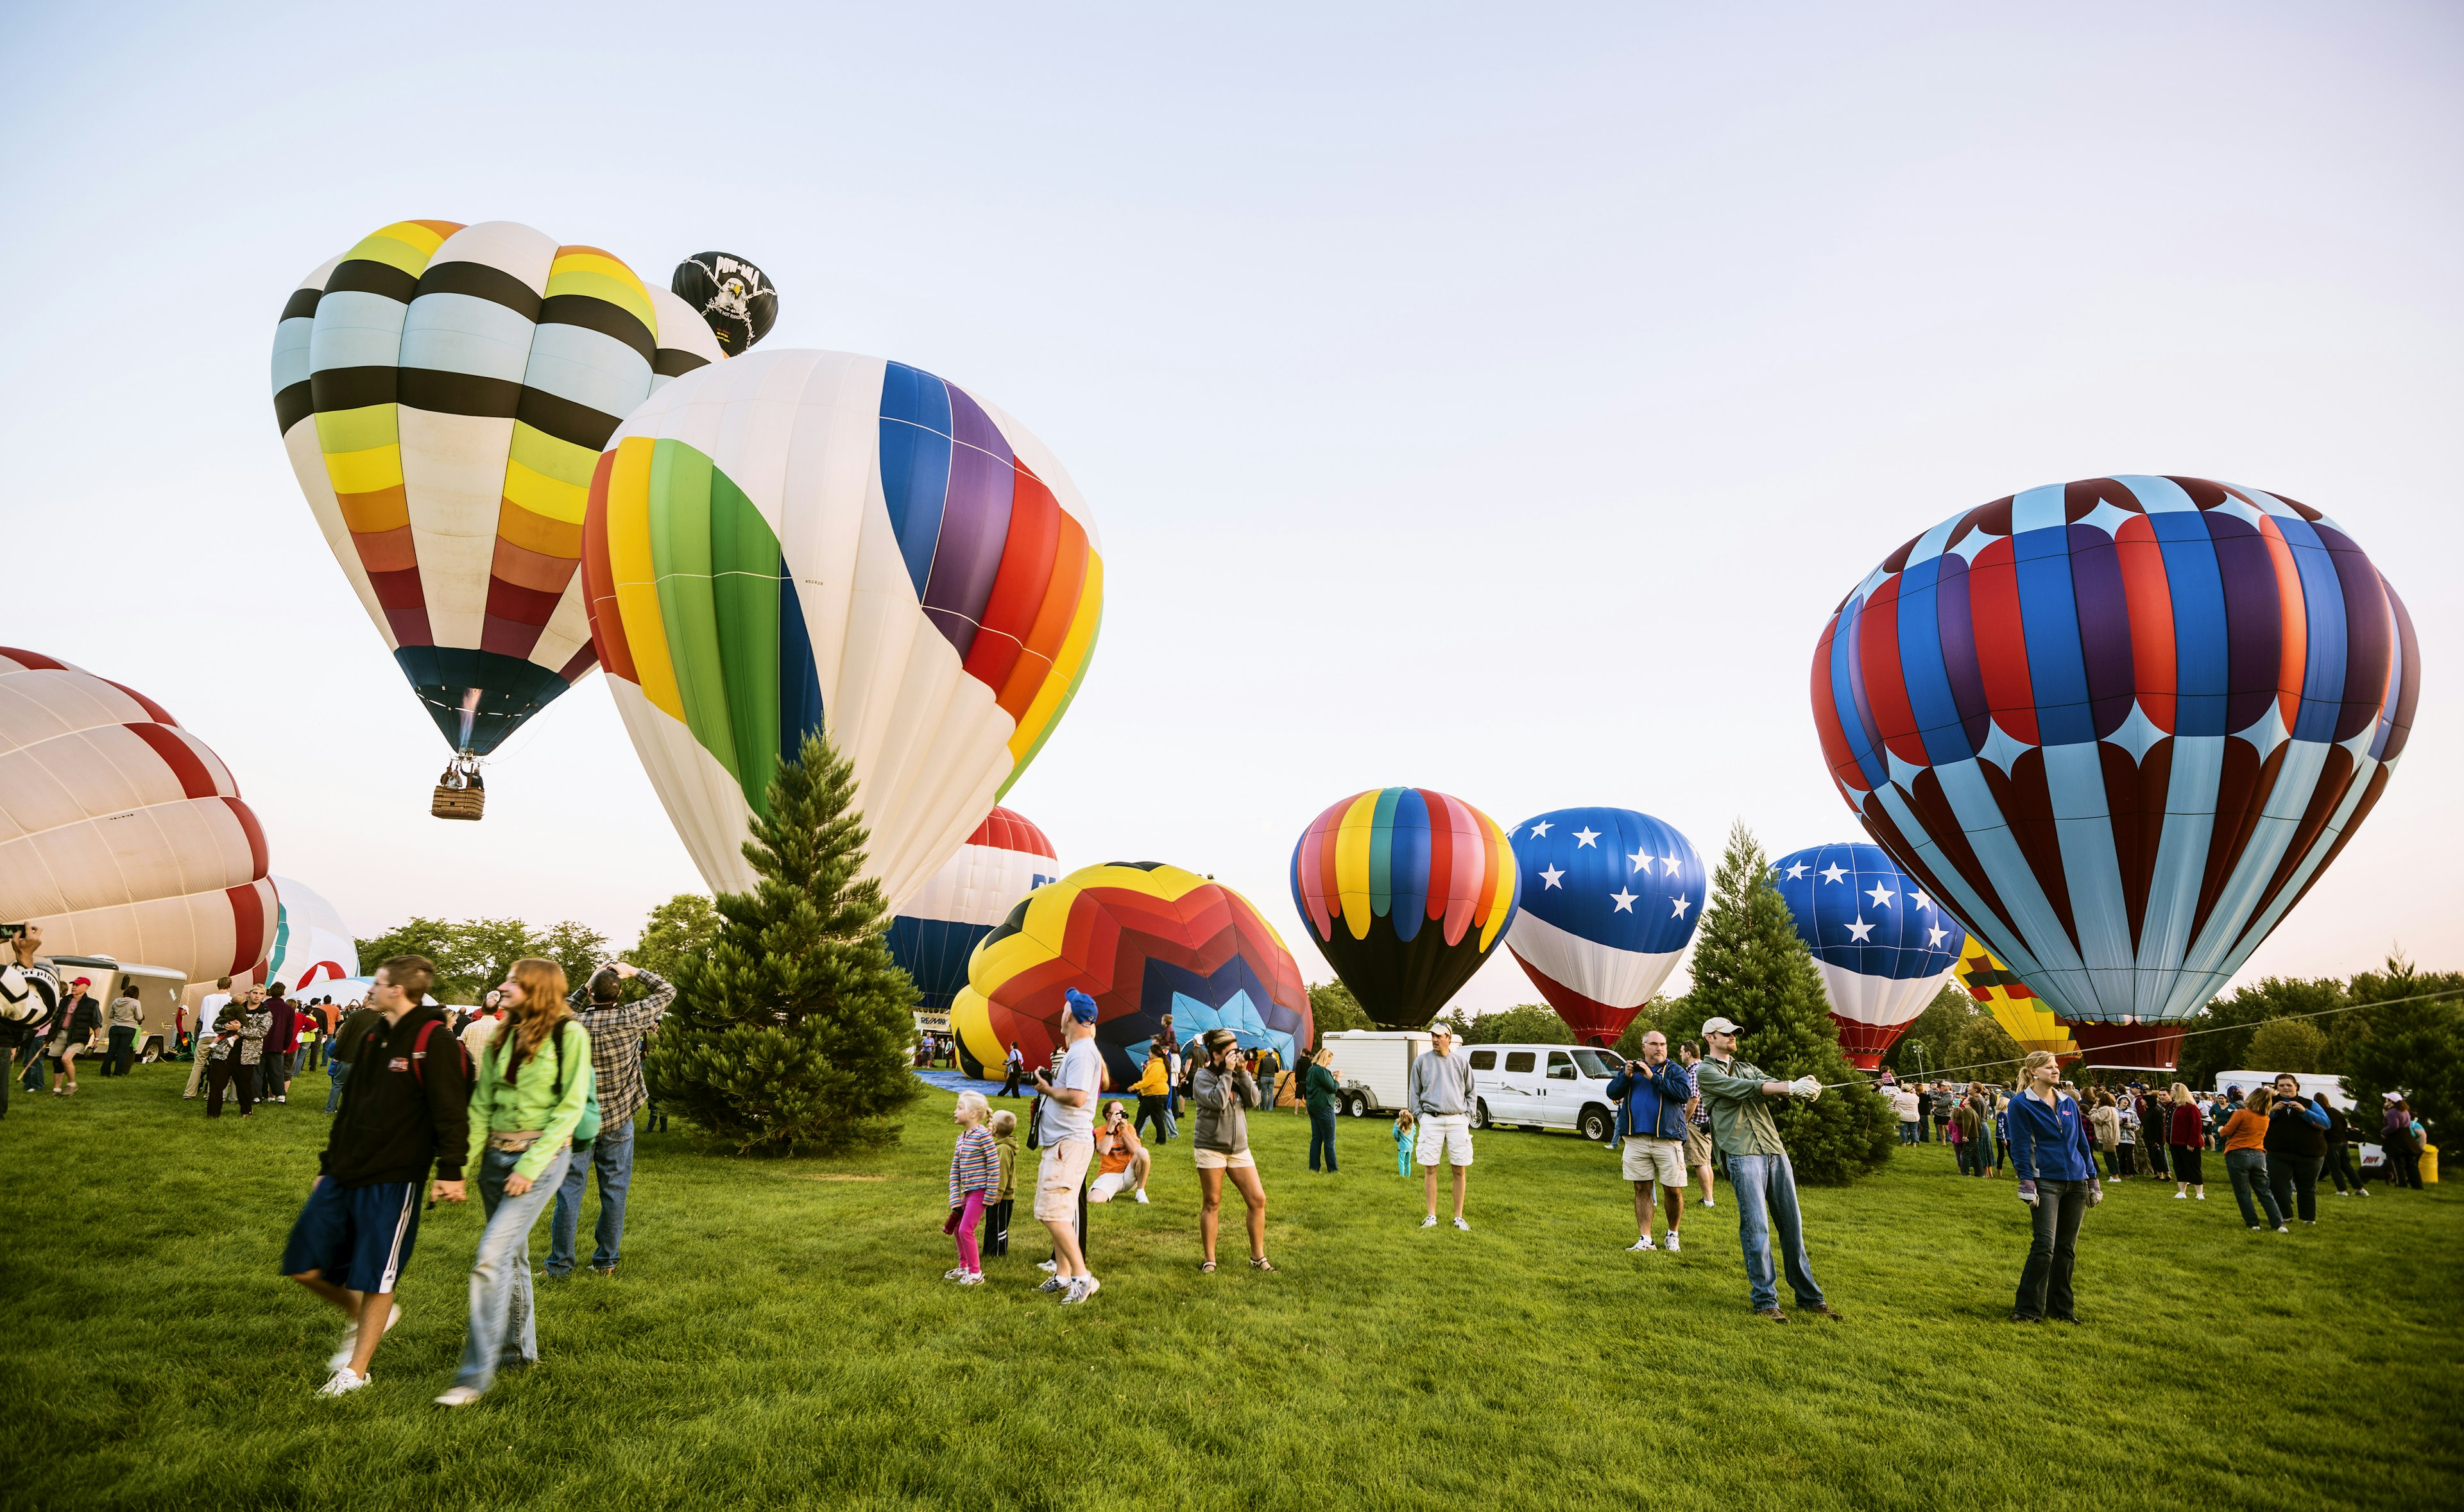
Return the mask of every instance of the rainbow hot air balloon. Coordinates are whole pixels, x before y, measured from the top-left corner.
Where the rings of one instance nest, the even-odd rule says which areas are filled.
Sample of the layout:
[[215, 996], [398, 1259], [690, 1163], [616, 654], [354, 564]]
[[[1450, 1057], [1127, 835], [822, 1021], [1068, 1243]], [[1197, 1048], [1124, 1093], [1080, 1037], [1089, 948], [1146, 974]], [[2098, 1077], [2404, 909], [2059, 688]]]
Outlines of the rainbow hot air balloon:
[[272, 374], [276, 416], [297, 479], [334, 554], [414, 690], [466, 769], [595, 665], [577, 577], [587, 489], [601, 449], [622, 418], [669, 378], [719, 360], [720, 349], [701, 317], [667, 290], [648, 287], [616, 256], [509, 222], [404, 221], [379, 230], [310, 274], [287, 303], [275, 335]]
[[967, 981], [968, 963], [975, 947], [1027, 893], [1058, 879], [1061, 870], [1053, 846], [1037, 826], [1012, 810], [997, 805], [955, 855], [912, 897], [886, 933], [892, 958], [917, 984], [920, 1009], [946, 1012]]
[[37, 652], [0, 646], [0, 921], [40, 925], [48, 955], [99, 955], [179, 971], [193, 980], [244, 975], [265, 959], [275, 937], [276, 903], [262, 829], [221, 759], [165, 710], [139, 692]]
[[1085, 677], [1101, 620], [1101, 553], [1085, 506], [1061, 464], [1022, 426], [955, 385], [899, 362], [828, 352], [764, 349], [686, 376], [655, 394], [619, 428], [591, 483], [585, 568], [595, 640], [638, 754], [698, 869], [715, 891], [749, 891], [754, 880], [740, 848], [779, 762], [822, 728], [853, 767], [869, 842], [868, 867], [894, 910], [972, 834], [1045, 741]]
[[1010, 1043], [1017, 1041], [1030, 1065], [1043, 1065], [1058, 1043], [1055, 1030], [1067, 990], [1085, 991], [1099, 1005], [1096, 1039], [1112, 1087], [1125, 1087], [1137, 1077], [1145, 1049], [1170, 1016], [1178, 1043], [1215, 1027], [1230, 1028], [1245, 1048], [1274, 1048], [1287, 1065], [1313, 1041], [1310, 1004], [1297, 966], [1276, 932], [1240, 892], [1181, 868], [1155, 863], [1113, 863], [1081, 869], [1028, 894], [977, 948], [951, 1015], [963, 1067], [973, 1072], [1002, 1063]]
[[1833, 778], [1870, 833], [2007, 961], [2099, 1064], [2170, 1065], [2185, 1019], [2202, 1010], [2328, 866], [2378, 799], [2406, 743], [2418, 692], [2419, 650], [2404, 604], [2352, 537], [2315, 509], [2255, 490], [2186, 477], [2117, 476], [2035, 489], [1953, 516], [1896, 550], [1834, 612], [1812, 667], [1815, 714]]
[[1511, 848], [1520, 872], [1520, 903], [1505, 936], [1519, 964], [1583, 1043], [1611, 1046], [1661, 985], [1692, 938], [1708, 884], [1700, 857], [1682, 832], [1656, 818], [1624, 808], [1589, 807], [1557, 810], [1524, 822], [1511, 834]]
[[2063, 1026], [2016, 975], [1992, 954], [1975, 935], [1969, 934], [1954, 971], [1962, 987], [1972, 999], [1989, 1010], [1998, 1023], [2024, 1051], [2048, 1050], [2066, 1061], [2077, 1059], [2081, 1052]]
[[1308, 826], [1295, 848], [1290, 869], [1294, 903], [1321, 952], [1371, 1019], [1390, 1030], [1423, 1027], [1483, 964], [1515, 915], [1522, 882], [1510, 843], [1493, 820], [1463, 800], [1431, 790], [1397, 787], [1364, 792], [1330, 806]]
[[1966, 930], [1880, 847], [1866, 843], [1815, 846], [1779, 858], [1771, 877], [1820, 973], [1843, 1051], [1855, 1066], [1870, 1070], [1939, 992], [1966, 942]]

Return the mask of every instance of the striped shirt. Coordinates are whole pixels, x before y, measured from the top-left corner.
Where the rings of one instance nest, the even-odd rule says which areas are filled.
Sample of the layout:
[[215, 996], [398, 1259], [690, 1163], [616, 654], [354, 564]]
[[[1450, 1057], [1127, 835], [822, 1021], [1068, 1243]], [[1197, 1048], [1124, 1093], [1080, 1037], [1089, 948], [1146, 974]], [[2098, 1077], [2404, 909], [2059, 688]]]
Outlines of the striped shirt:
[[949, 1205], [954, 1208], [961, 1206], [969, 1191], [984, 1191], [989, 1200], [990, 1191], [1000, 1183], [999, 1154], [992, 1135], [980, 1126], [967, 1128], [957, 1138], [949, 1171]]

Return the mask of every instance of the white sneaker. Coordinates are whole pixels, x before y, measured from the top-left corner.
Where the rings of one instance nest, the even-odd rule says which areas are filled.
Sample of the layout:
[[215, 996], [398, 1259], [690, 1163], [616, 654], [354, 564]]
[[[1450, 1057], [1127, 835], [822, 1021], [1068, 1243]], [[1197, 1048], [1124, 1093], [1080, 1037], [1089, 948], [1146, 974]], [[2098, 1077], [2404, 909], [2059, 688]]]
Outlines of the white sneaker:
[[337, 1370], [329, 1380], [319, 1388], [317, 1394], [324, 1396], [340, 1396], [361, 1389], [370, 1384], [371, 1376], [359, 1374], [344, 1366]]
[[2184, 1192], [2178, 1191], [2174, 1195], [2174, 1199], [2179, 1200], [2187, 1199], [2189, 1194]]
[[1706, 1195], [1702, 1200], [1701, 1205], [1706, 1208], [1711, 1208], [1717, 1206], [1713, 1197]]
[[1142, 1188], [1136, 1190], [1134, 1194], [1135, 1200], [1138, 1204], [1147, 1205], [1150, 1201], [1147, 1192]]
[[986, 1278], [979, 1272], [964, 1272], [957, 1278], [957, 1283], [963, 1286], [980, 1285], [984, 1283]]
[[959, 1280], [970, 1273], [963, 1267], [954, 1267], [944, 1273], [943, 1280], [955, 1282]]
[[1093, 1296], [1100, 1287], [1100, 1282], [1090, 1276], [1071, 1280], [1059, 1299], [1060, 1304], [1082, 1304]]
[[1470, 1227], [1464, 1218], [1459, 1216], [1453, 1219], [1453, 1226], [1461, 1231], [1469, 1232]]
[[1047, 1273], [1057, 1273], [1057, 1261], [1050, 1260], [1038, 1262], [1036, 1268], [1040, 1271]]
[[1425, 1216], [1420, 1227], [1424, 1229], [1437, 1226], [1438, 1220], [1434, 1214]]
[[2292, 1231], [2288, 1225], [2280, 1224], [2276, 1227], [2275, 1232], [2281, 1234], [2290, 1234]]
[[2199, 1201], [2206, 1200], [2204, 1191], [2195, 1194], [2195, 1199]]
[[1656, 1252], [1657, 1247], [1648, 1236], [1639, 1237], [1636, 1243], [1626, 1247], [1628, 1253]]
[[457, 1386], [433, 1398], [435, 1405], [451, 1408], [458, 1408], [470, 1405], [480, 1400], [483, 1393], [478, 1389], [465, 1386]]
[[[340, 1371], [348, 1367], [356, 1352], [358, 1325], [356, 1321], [347, 1326], [339, 1347], [329, 1361], [329, 1369]], [[402, 1316], [400, 1305], [396, 1303], [391, 1308], [384, 1330], [388, 1334]]]
[[1665, 1250], [1672, 1253], [1681, 1252], [1680, 1234], [1675, 1230], [1670, 1230], [1666, 1236], [1664, 1246]]
[[2356, 1188], [2355, 1194], [2362, 1197], [2368, 1197], [2370, 1194], [2365, 1188]]

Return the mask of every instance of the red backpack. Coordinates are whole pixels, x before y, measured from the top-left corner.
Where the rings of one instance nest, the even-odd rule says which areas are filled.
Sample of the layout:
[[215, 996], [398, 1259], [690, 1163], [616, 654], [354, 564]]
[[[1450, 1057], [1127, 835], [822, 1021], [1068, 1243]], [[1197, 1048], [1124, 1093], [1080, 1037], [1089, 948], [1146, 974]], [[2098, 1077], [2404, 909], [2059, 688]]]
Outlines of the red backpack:
[[[443, 1019], [431, 1019], [422, 1025], [415, 1039], [410, 1060], [411, 1070], [424, 1089], [425, 1084], [425, 1061], [431, 1033], [443, 1026]], [[449, 1040], [467, 1086], [473, 1079], [473, 1067], [471, 1054], [458, 1039], [449, 1034]]]

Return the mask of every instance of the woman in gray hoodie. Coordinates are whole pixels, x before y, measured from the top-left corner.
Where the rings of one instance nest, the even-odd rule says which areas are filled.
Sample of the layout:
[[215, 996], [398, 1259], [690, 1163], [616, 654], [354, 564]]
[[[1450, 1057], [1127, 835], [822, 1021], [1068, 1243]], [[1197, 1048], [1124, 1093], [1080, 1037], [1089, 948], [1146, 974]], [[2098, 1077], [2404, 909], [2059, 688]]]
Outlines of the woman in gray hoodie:
[[1274, 1272], [1265, 1253], [1265, 1195], [1248, 1145], [1244, 1109], [1262, 1105], [1261, 1093], [1232, 1031], [1217, 1028], [1203, 1035], [1204, 1061], [1193, 1071], [1191, 1098], [1196, 1107], [1194, 1153], [1203, 1196], [1200, 1225], [1203, 1255], [1201, 1273], [1216, 1271], [1216, 1244], [1223, 1182], [1228, 1173], [1245, 1200], [1252, 1268]]

